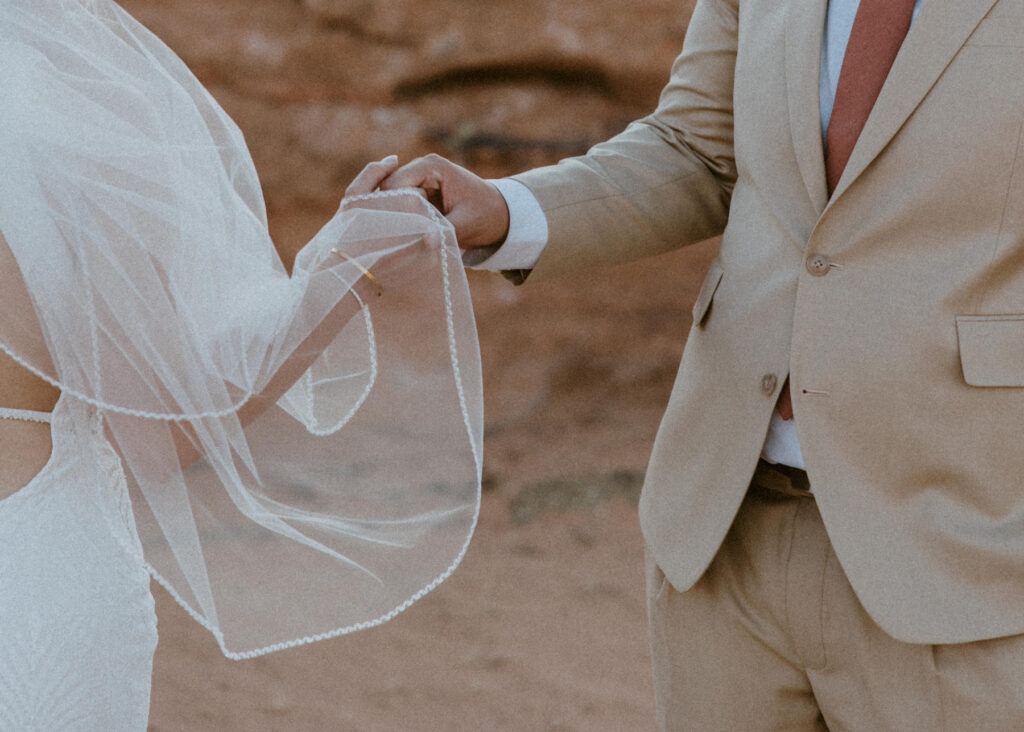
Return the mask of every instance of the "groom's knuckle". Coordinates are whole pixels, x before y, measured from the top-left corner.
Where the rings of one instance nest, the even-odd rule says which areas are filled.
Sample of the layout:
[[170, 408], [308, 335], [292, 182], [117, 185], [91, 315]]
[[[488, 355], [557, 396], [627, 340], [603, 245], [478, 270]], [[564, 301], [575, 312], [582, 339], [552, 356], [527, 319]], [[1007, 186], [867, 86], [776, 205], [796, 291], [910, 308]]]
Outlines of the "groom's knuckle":
[[436, 173], [446, 168], [448, 163], [447, 159], [436, 153], [428, 153], [423, 159], [425, 163], [429, 166], [432, 171]]

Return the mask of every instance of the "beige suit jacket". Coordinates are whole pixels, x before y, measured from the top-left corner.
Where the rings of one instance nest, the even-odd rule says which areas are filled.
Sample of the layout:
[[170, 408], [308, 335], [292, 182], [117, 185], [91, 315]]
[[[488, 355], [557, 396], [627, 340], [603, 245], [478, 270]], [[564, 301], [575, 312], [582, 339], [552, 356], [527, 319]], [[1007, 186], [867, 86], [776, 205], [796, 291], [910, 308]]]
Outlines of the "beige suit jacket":
[[721, 247], [701, 290], [681, 367], [652, 455], [639, 511], [645, 537], [658, 563], [677, 590], [685, 590], [702, 575], [731, 523], [754, 470], [780, 387], [790, 374], [799, 436], [812, 486], [838, 557], [865, 608], [890, 635], [909, 642], [949, 643], [1024, 632], [1024, 0], [927, 0], [913, 25], [833, 197], [827, 197], [818, 104], [818, 77], [826, 0], [698, 0], [684, 46], [656, 112], [584, 156], [516, 177], [533, 191], [547, 214], [551, 239], [530, 280], [540, 280], [587, 265], [615, 263], [668, 250], [724, 232]]

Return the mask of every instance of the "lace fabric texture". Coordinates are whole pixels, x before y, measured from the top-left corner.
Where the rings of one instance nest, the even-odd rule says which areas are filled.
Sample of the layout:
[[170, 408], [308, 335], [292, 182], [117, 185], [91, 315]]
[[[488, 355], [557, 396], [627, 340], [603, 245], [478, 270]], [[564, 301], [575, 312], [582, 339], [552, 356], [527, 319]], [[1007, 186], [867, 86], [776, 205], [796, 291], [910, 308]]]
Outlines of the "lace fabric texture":
[[[0, 225], [0, 349], [102, 416], [104, 433], [122, 462], [145, 560], [152, 573], [216, 638], [229, 657], [249, 656], [374, 625], [394, 616], [443, 580], [461, 560], [477, 520], [482, 452], [482, 403], [478, 346], [469, 295], [452, 229], [419, 195], [400, 192], [344, 200], [338, 213], [300, 253], [289, 277], [270, 241], [260, 186], [241, 133], [171, 50], [109, 0], [0, 0]], [[357, 287], [368, 268], [384, 283], [384, 296]]]
[[24, 489], [0, 501], [0, 535], [5, 539], [0, 558], [0, 623], [4, 639], [0, 660], [0, 731], [47, 732], [54, 730], [146, 730], [150, 696], [150, 678], [157, 635], [153, 599], [127, 503], [126, 487], [120, 463], [102, 434], [94, 409], [81, 402], [62, 398], [54, 412], [52, 424], [53, 452], [45, 468]]

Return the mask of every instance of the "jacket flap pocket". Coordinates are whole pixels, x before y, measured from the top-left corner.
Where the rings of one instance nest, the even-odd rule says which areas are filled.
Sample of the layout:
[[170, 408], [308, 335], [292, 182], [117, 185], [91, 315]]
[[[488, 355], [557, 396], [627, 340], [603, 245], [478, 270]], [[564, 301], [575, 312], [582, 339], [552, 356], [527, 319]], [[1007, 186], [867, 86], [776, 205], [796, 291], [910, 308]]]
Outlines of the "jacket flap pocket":
[[957, 316], [956, 320], [961, 364], [965, 380], [970, 386], [987, 387], [1024, 387], [1024, 314], [1008, 315]]
[[698, 326], [702, 326], [706, 320], [711, 304], [724, 272], [716, 257], [711, 264], [703, 282], [692, 311], [693, 323]]

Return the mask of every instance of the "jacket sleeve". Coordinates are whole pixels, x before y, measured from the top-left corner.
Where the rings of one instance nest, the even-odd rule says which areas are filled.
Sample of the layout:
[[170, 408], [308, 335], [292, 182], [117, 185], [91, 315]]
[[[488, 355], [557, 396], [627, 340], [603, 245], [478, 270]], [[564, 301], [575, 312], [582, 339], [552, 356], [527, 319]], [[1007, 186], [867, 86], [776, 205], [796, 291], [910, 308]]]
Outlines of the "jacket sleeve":
[[549, 242], [531, 277], [531, 282], [584, 266], [614, 264], [656, 254], [715, 236], [724, 230], [736, 171], [733, 148], [732, 93], [738, 34], [738, 0], [698, 0], [686, 36], [683, 51], [674, 63], [670, 81], [664, 89], [657, 109], [613, 138], [592, 148], [586, 155], [513, 176], [533, 191], [548, 219]]

